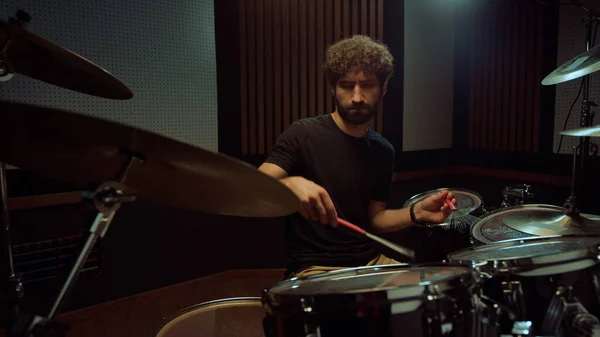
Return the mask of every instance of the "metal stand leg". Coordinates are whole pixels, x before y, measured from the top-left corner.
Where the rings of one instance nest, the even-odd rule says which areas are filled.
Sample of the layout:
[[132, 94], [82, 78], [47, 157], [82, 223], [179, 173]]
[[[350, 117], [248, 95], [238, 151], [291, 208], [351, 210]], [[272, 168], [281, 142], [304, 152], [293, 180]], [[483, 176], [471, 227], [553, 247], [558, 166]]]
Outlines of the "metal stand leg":
[[[130, 202], [135, 200], [136, 190], [128, 189], [120, 182], [106, 182], [93, 192], [88, 192], [84, 193], [84, 201], [93, 202], [98, 210], [98, 214], [91, 227], [89, 236], [57, 298], [48, 316], [44, 317], [28, 314], [20, 314], [16, 322], [11, 329], [8, 335], [10, 337], [47, 337], [64, 336], [66, 331], [66, 326], [53, 321], [53, 320], [59, 312], [66, 298], [69, 294], [87, 258], [92, 250], [97, 239], [104, 236], [117, 211], [123, 202]], [[119, 174], [118, 180], [123, 182], [130, 167], [137, 158], [132, 158]]]
[[10, 220], [8, 204], [8, 188], [6, 179], [7, 171], [5, 163], [0, 163], [0, 212], [1, 240], [0, 244], [2, 249], [0, 278], [0, 293], [2, 297], [2, 313], [8, 314], [2, 317], [2, 320], [7, 319], [1, 322], [0, 326], [9, 326], [13, 324], [18, 314], [18, 307], [20, 299], [22, 296], [22, 284], [15, 274], [13, 262], [10, 229]]
[[90, 233], [86, 242], [56, 300], [48, 316], [48, 319], [54, 319], [62, 306], [66, 297], [68, 296], [86, 260], [93, 249], [97, 239], [105, 235], [116, 213], [122, 202], [130, 202], [136, 198], [131, 194], [126, 194], [124, 185], [114, 182], [104, 184], [95, 192], [93, 201], [102, 203], [99, 208], [99, 212], [95, 219], [93, 224], [90, 229]]
[[581, 147], [581, 144], [573, 147], [572, 171], [571, 184], [571, 194], [566, 201], [563, 207], [566, 209], [566, 214], [572, 216], [578, 216], [576, 190], [577, 192], [577, 157], [578, 151]]

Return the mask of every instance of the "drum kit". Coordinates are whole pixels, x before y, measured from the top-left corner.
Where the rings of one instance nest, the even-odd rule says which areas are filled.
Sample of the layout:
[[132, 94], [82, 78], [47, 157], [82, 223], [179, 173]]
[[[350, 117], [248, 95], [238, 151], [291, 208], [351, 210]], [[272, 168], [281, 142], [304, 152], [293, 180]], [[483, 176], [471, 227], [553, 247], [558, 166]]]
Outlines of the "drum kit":
[[[589, 101], [589, 74], [600, 70], [600, 46], [589, 48], [591, 21], [600, 20], [600, 16], [576, 0], [571, 1], [586, 11], [587, 51], [573, 58], [544, 78], [542, 85], [550, 85], [584, 77], [584, 97], [582, 108], [582, 128], [560, 132], [561, 135], [581, 137], [581, 145], [574, 147], [571, 194], [562, 206], [532, 203], [534, 195], [529, 185], [507, 186], [502, 192], [504, 198], [499, 208], [489, 212], [485, 208], [482, 197], [474, 191], [458, 188], [448, 188], [457, 198], [457, 208], [445, 223], [426, 226], [431, 234], [452, 242], [454, 249], [445, 252], [434, 262], [349, 268], [312, 276], [285, 280], [265, 290], [262, 299], [266, 313], [263, 323], [266, 337], [307, 336], [456, 336], [475, 337], [520, 336], [600, 336], [600, 216], [580, 213], [577, 206], [577, 170], [585, 165], [590, 137], [600, 137], [600, 126], [590, 126], [593, 114], [588, 110], [593, 103]], [[403, 206], [408, 206], [440, 191], [436, 189], [413, 196]]]
[[[502, 208], [486, 212], [481, 195], [465, 189], [450, 189], [457, 197], [457, 209], [445, 224], [430, 225], [431, 229], [455, 228], [469, 233], [468, 244], [447, 254], [438, 262], [349, 268], [312, 276], [284, 280], [263, 291], [262, 297], [224, 299], [198, 305], [177, 313], [157, 325], [154, 336], [218, 335], [213, 329], [202, 330], [190, 322], [206, 312], [235, 309], [237, 314], [228, 316], [227, 322], [238, 317], [252, 317], [262, 325], [259, 334], [267, 337], [388, 336], [600, 336], [600, 216], [578, 213], [574, 188], [564, 207], [529, 203], [533, 195], [529, 185], [505, 188]], [[95, 117], [28, 104], [0, 101], [0, 177], [2, 244], [1, 290], [4, 302], [9, 304], [10, 336], [59, 336], [65, 334], [64, 326], [54, 321], [96, 241], [104, 236], [121, 204], [140, 200], [216, 214], [250, 217], [279, 217], [297, 212], [302, 206], [293, 193], [278, 182], [245, 163], [166, 136]], [[24, 290], [12, 266], [5, 163], [49, 177], [84, 187], [83, 200], [96, 207], [98, 213], [90, 228], [88, 237], [48, 316], [20, 313], [17, 306]], [[75, 91], [112, 99], [129, 99], [134, 95], [123, 83], [106, 71], [80, 56], [27, 30], [31, 17], [19, 11], [15, 18], [0, 22], [0, 77], [6, 82], [16, 73]], [[557, 83], [590, 74], [600, 69], [600, 45], [572, 60], [548, 76], [544, 82]], [[600, 127], [586, 127], [563, 134], [584, 137], [600, 137]], [[242, 325], [228, 330], [252, 335], [257, 332]], [[411, 198], [406, 205], [418, 202], [435, 191], [430, 191]], [[262, 313], [253, 317], [257, 307]]]

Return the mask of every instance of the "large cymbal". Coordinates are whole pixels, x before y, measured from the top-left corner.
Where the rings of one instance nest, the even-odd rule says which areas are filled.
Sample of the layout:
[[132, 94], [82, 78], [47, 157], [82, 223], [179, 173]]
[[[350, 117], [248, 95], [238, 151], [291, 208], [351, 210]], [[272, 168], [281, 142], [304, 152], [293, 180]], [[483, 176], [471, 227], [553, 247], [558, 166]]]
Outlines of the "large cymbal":
[[600, 70], [600, 45], [598, 45], [581, 54], [574, 57], [556, 69], [542, 80], [542, 85], [551, 85], [564, 82], [584, 76]]
[[568, 130], [560, 132], [561, 135], [573, 136], [582, 137], [600, 137], [600, 125], [597, 125], [593, 126], [576, 129]]
[[496, 221], [500, 221], [509, 227], [527, 234], [541, 236], [556, 235], [579, 234], [600, 234], [600, 216], [596, 215], [586, 214], [569, 215], [564, 210], [546, 205], [527, 205], [530, 207], [511, 207], [499, 212], [496, 217]]
[[122, 150], [136, 153], [146, 159], [140, 164], [132, 165], [124, 181], [125, 185], [138, 190], [138, 197], [153, 202], [215, 214], [252, 217], [284, 216], [299, 211], [301, 204], [294, 194], [281, 183], [243, 162], [164, 136], [106, 120], [65, 111], [17, 103], [0, 101], [0, 161], [62, 181], [86, 187], [105, 181], [115, 180], [118, 172], [128, 163], [128, 157]]
[[[110, 73], [79, 55], [31, 32], [25, 28], [26, 24], [22, 21], [10, 18], [8, 22], [0, 19], [0, 66], [3, 60], [8, 66], [10, 73], [19, 73], [38, 80], [61, 87], [95, 96], [114, 99], [130, 99], [133, 95], [131, 90], [124, 84]], [[2, 47], [8, 42], [3, 51]]]

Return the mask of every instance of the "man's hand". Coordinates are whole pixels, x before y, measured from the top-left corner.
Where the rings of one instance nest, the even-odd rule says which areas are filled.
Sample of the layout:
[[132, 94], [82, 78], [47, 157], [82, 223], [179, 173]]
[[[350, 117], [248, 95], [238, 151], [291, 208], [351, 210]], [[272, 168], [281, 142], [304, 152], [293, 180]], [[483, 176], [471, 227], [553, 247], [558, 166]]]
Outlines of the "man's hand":
[[417, 220], [421, 221], [425, 221], [433, 223], [443, 223], [448, 217], [452, 211], [449, 205], [446, 204], [446, 199], [449, 199], [456, 206], [456, 200], [452, 194], [446, 190], [444, 190], [437, 194], [429, 197], [416, 204], [414, 209]]
[[333, 227], [337, 227], [337, 213], [333, 203], [329, 195], [325, 189], [311, 181], [299, 176], [294, 176], [279, 180], [284, 184], [301, 200], [303, 207], [300, 211], [303, 217], [317, 221], [319, 221], [323, 224], [328, 224]]

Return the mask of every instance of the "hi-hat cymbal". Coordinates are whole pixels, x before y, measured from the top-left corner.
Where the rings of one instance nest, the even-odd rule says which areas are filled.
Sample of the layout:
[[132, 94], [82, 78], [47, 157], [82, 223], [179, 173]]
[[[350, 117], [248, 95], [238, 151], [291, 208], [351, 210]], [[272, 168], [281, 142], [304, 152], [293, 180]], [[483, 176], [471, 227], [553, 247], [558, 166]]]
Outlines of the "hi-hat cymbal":
[[31, 32], [26, 27], [26, 22], [11, 18], [8, 22], [0, 19], [0, 65], [2, 69], [8, 67], [8, 73], [19, 73], [38, 80], [61, 87], [95, 96], [114, 99], [129, 99], [133, 97], [132, 91], [118, 79], [105, 70], [79, 55]]
[[60, 110], [17, 103], [0, 101], [0, 161], [61, 181], [87, 187], [106, 181], [115, 180], [118, 173], [129, 161], [128, 153], [135, 153], [144, 159], [142, 163], [132, 165], [123, 183], [127, 186], [138, 190], [138, 197], [153, 202], [214, 214], [253, 217], [284, 216], [298, 211], [302, 205], [295, 195], [280, 182], [260, 172], [255, 168], [241, 161], [164, 136], [102, 119]]
[[562, 209], [545, 205], [527, 205], [530, 207], [511, 207], [498, 213], [495, 220], [500, 221], [511, 228], [524, 233], [539, 236], [581, 234], [600, 234], [600, 216], [587, 214], [569, 215]]
[[598, 45], [581, 54], [574, 57], [556, 69], [542, 80], [542, 85], [551, 85], [564, 82], [584, 76], [600, 70], [600, 45]]
[[593, 126], [576, 129], [568, 130], [560, 132], [561, 135], [563, 135], [581, 137], [600, 137], [600, 125], [597, 125]]

